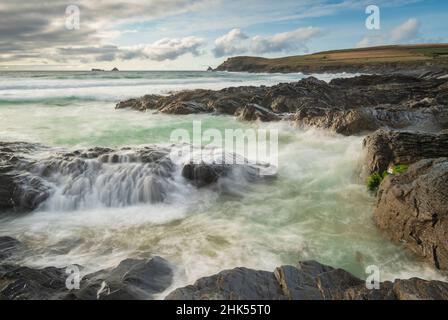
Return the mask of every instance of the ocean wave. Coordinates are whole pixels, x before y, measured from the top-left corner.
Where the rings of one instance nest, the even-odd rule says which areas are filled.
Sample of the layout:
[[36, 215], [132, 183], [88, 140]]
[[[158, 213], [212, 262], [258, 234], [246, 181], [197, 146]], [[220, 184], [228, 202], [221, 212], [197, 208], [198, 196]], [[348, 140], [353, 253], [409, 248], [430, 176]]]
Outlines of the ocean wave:
[[92, 97], [67, 96], [65, 97], [53, 97], [31, 98], [26, 98], [22, 99], [14, 97], [10, 98], [0, 98], [0, 106], [5, 105], [36, 105], [57, 106], [62, 106], [69, 105], [86, 102], [100, 101], [105, 100], [100, 97], [96, 97], [92, 96]]

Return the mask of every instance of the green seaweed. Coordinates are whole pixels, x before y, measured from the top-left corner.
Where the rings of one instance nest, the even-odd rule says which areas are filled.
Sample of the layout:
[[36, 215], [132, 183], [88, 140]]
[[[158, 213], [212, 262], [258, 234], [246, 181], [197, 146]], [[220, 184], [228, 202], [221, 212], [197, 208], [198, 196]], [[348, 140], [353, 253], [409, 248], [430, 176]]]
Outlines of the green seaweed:
[[404, 173], [408, 170], [409, 166], [410, 165], [403, 164], [399, 164], [391, 167], [390, 171], [385, 171], [381, 173], [379, 172], [375, 172], [370, 175], [367, 179], [367, 186], [368, 190], [374, 193], [376, 193], [382, 181], [390, 174], [394, 175]]

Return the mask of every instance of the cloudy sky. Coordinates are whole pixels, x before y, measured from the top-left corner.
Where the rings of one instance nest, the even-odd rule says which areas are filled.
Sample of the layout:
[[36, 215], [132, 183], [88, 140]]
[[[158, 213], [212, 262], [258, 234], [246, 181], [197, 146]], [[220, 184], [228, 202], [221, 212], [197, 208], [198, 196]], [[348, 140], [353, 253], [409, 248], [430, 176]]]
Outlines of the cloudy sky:
[[[370, 46], [384, 44], [448, 42], [448, 24], [446, 20], [448, 12], [448, 1], [434, 0], [279, 0], [129, 0], [74, 0], [22, 1], [0, 0], [0, 69], [70, 69], [111, 68], [115, 66], [123, 70], [155, 70], [159, 69], [182, 70], [195, 70], [217, 65], [228, 57], [238, 55], [253, 55], [271, 57], [317, 52], [324, 50]], [[380, 8], [380, 30], [370, 30], [365, 27], [366, 7], [373, 4]], [[75, 15], [79, 8], [79, 26]]]

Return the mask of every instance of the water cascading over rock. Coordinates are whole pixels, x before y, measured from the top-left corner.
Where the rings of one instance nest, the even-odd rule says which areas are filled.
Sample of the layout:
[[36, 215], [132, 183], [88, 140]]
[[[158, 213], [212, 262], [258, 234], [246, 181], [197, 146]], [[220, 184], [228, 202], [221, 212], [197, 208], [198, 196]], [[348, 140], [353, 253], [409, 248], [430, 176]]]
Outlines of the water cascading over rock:
[[[0, 180], [5, 187], [0, 190], [1, 210], [30, 211], [37, 209], [47, 211], [67, 211], [106, 207], [124, 207], [148, 203], [175, 202], [175, 195], [187, 195], [195, 188], [215, 183], [221, 178], [227, 178], [222, 189], [237, 188], [262, 176], [258, 167], [250, 164], [224, 164], [213, 159], [192, 163], [191, 157], [177, 158], [172, 156], [175, 147], [146, 146], [133, 148], [122, 148], [118, 150], [107, 148], [94, 148], [69, 152], [58, 150], [53, 150], [35, 145], [36, 150], [21, 150], [20, 157], [16, 146], [6, 156], [3, 152]], [[236, 169], [239, 174], [232, 174]], [[37, 152], [43, 153], [36, 157]]]

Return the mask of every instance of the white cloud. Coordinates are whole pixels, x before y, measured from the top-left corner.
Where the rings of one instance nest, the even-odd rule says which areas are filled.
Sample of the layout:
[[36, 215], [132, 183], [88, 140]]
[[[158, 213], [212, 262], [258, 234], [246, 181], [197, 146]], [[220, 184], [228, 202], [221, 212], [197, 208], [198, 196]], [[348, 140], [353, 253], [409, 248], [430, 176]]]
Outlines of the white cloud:
[[392, 42], [399, 42], [404, 41], [411, 40], [417, 37], [419, 32], [420, 25], [421, 25], [419, 21], [415, 18], [411, 18], [399, 26], [392, 30], [390, 38]]
[[246, 34], [244, 34], [240, 29], [236, 28], [226, 34], [216, 39], [214, 43], [213, 54], [214, 52], [215, 57], [220, 57], [228, 55], [233, 55], [242, 53], [247, 51], [247, 43], [244, 42], [249, 38]]
[[152, 60], [159, 61], [169, 60], [173, 60], [184, 54], [190, 53], [194, 55], [200, 55], [199, 48], [205, 43], [203, 39], [192, 36], [178, 39], [173, 39], [165, 38], [144, 46], [141, 51], [143, 55]]
[[415, 18], [410, 18], [387, 33], [378, 33], [372, 34], [365, 36], [362, 40], [357, 43], [357, 47], [366, 47], [382, 45], [389, 44], [395, 44], [418, 39], [421, 42], [425, 42], [424, 39], [419, 39], [419, 32], [421, 25], [420, 21]]
[[247, 53], [262, 54], [280, 52], [290, 52], [299, 50], [308, 51], [307, 44], [312, 38], [321, 34], [321, 29], [313, 27], [305, 27], [286, 32], [276, 34], [269, 36], [260, 36], [258, 35], [251, 38], [239, 29], [233, 29], [228, 33], [216, 39], [214, 45], [213, 52], [215, 57], [219, 57]]
[[308, 41], [317, 36], [321, 34], [321, 29], [313, 27], [307, 27], [305, 28], [299, 28], [292, 31], [280, 33], [268, 37], [256, 36], [252, 39], [251, 47], [251, 51], [258, 54], [262, 54], [276, 52], [291, 52], [295, 50], [301, 50], [307, 52], [308, 50], [306, 45]]
[[381, 34], [377, 34], [375, 35], [365, 36], [363, 39], [358, 42], [356, 46], [357, 48], [361, 48], [375, 46], [381, 45], [385, 44], [384, 38]]

